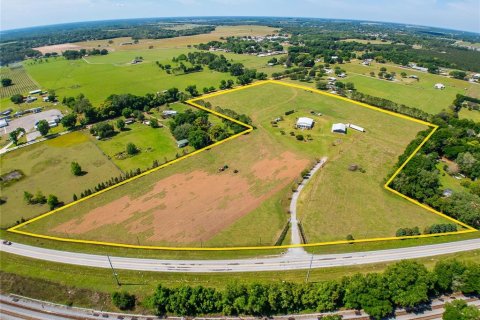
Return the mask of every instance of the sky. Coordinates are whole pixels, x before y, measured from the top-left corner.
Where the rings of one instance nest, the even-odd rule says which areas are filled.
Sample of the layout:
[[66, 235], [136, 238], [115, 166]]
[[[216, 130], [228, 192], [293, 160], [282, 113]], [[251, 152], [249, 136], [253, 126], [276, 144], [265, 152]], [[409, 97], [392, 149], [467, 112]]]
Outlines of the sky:
[[449, 28], [480, 33], [480, 0], [328, 0], [170, 0], [0, 0], [0, 26], [2, 30], [60, 23], [115, 19], [153, 17], [219, 16], [263, 16], [331, 18], [393, 22]]

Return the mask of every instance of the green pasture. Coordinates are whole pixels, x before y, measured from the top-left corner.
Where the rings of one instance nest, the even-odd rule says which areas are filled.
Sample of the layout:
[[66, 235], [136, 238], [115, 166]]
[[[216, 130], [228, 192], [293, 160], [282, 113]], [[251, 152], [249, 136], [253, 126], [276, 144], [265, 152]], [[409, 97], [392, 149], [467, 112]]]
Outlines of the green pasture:
[[[124, 172], [139, 168], [143, 170], [152, 166], [154, 159], [160, 163], [164, 163], [166, 158], [168, 160], [173, 160], [176, 154], [182, 154], [183, 149], [177, 148], [175, 140], [167, 127], [159, 128], [151, 128], [150, 126], [140, 123], [135, 123], [126, 126], [125, 130], [119, 132], [113, 137], [103, 140], [97, 140], [92, 137], [92, 140], [103, 152], [110, 159]], [[116, 157], [117, 154], [125, 152], [127, 143], [134, 143], [141, 151], [137, 154], [132, 156], [122, 157]], [[190, 151], [191, 148], [186, 148], [185, 152]]]
[[[444, 220], [384, 190], [381, 186], [395, 162], [406, 146], [424, 126], [336, 99], [298, 89], [272, 84], [260, 86], [222, 95], [209, 99], [213, 107], [219, 106], [250, 115], [257, 129], [248, 135], [239, 138], [163, 169], [96, 197], [94, 201], [89, 200], [25, 227], [28, 231], [59, 236], [66, 236], [58, 231], [53, 232], [53, 228], [76, 217], [82, 216], [91, 210], [127, 195], [134, 199], [152, 189], [157, 181], [177, 173], [187, 173], [202, 170], [214, 175], [220, 166], [228, 164], [230, 168], [239, 170], [239, 174], [251, 181], [251, 191], [260, 196], [272, 188], [272, 183], [259, 183], [251, 168], [259, 159], [289, 151], [310, 162], [323, 156], [330, 157], [326, 167], [319, 172], [302, 194], [299, 211], [309, 242], [315, 242], [344, 239], [347, 234], [353, 234], [357, 239], [393, 235], [398, 228], [418, 226], [422, 228]], [[188, 246], [233, 246], [267, 244], [273, 244], [288, 219], [287, 209], [292, 184], [272, 196], [249, 214], [239, 219], [226, 229], [215, 235], [206, 235], [203, 243], [189, 243]], [[70, 237], [114, 242], [165, 245], [180, 245], [174, 243], [149, 241], [150, 229], [137, 234], [130, 232], [126, 224], [100, 226], [93, 230]], [[367, 128], [367, 133], [349, 131], [347, 135], [330, 133], [331, 125], [336, 122], [353, 123]], [[316, 122], [314, 129], [305, 131], [294, 129], [296, 118], [302, 116], [311, 116]], [[349, 164], [356, 164], [365, 169], [365, 173], [348, 171]], [[284, 119], [275, 128], [270, 122], [283, 114]], [[307, 141], [299, 141], [294, 137], [301, 133]], [[295, 114], [284, 116], [285, 111], [295, 110]]]
[[478, 110], [469, 110], [466, 108], [462, 108], [459, 113], [459, 118], [462, 119], [468, 119], [472, 120], [476, 122], [480, 122], [480, 111]]
[[[22, 218], [28, 219], [45, 212], [49, 211], [47, 205], [28, 205], [23, 198], [24, 190], [34, 194], [40, 190], [45, 196], [53, 194], [66, 203], [71, 202], [74, 192], [79, 196], [85, 189], [95, 187], [100, 181], [104, 181], [121, 173], [90, 140], [86, 133], [80, 132], [75, 132], [68, 134], [7, 153], [0, 157], [0, 163], [2, 175], [14, 170], [20, 170], [24, 173], [25, 177], [19, 181], [1, 188], [1, 197], [7, 200], [1, 207], [1, 227], [10, 226]], [[70, 165], [72, 161], [78, 162], [86, 173], [82, 176], [74, 176], [71, 172]]]
[[[239, 112], [244, 112], [251, 115], [256, 125], [265, 129], [281, 143], [285, 148], [317, 158], [330, 156], [325, 168], [319, 171], [301, 195], [298, 212], [306, 231], [309, 243], [345, 239], [346, 235], [354, 233], [359, 239], [383, 236], [392, 236], [398, 228], [417, 225], [422, 226], [446, 221], [386, 191], [382, 187], [384, 181], [398, 157], [417, 132], [427, 127], [419, 124], [367, 109], [339, 100], [300, 90], [271, 84], [222, 95], [210, 100], [213, 105], [227, 106]], [[336, 122], [352, 123], [365, 127], [368, 132], [362, 133], [351, 130], [345, 135], [330, 133], [331, 125]], [[310, 116], [317, 122], [314, 129], [305, 131], [293, 129], [297, 117]], [[278, 128], [271, 126], [270, 121], [292, 109], [296, 111], [293, 115], [284, 116], [285, 120], [280, 122]], [[291, 130], [295, 134], [312, 135], [312, 141], [300, 142], [290, 135]], [[356, 164], [365, 169], [365, 173], [348, 171], [349, 164]], [[322, 114], [322, 116], [311, 115], [311, 111]], [[281, 130], [285, 131], [285, 135], [280, 134]]]
[[[405, 105], [418, 108], [432, 114], [435, 114], [449, 107], [455, 98], [456, 94], [461, 94], [479, 98], [480, 96], [480, 85], [461, 80], [438, 75], [401, 68], [395, 65], [374, 63], [370, 66], [364, 66], [355, 60], [353, 62], [340, 65], [341, 68], [347, 70], [347, 77], [340, 81], [354, 83], [357, 90], [363, 93], [378, 97], [384, 98]], [[389, 81], [377, 78], [381, 67], [385, 67], [388, 72], [396, 72], [395, 81]], [[405, 72], [409, 75], [415, 75], [419, 77], [419, 82], [414, 79], [401, 78], [401, 72]], [[445, 85], [445, 89], [439, 90], [434, 88], [435, 83], [441, 83]], [[375, 72], [375, 77], [370, 76], [371, 71]]]
[[[90, 99], [93, 104], [98, 104], [111, 94], [117, 94], [130, 93], [140, 95], [148, 93], [154, 93], [174, 87], [184, 90], [188, 85], [196, 85], [200, 92], [205, 87], [213, 86], [218, 88], [221, 80], [234, 79], [229, 73], [222, 73], [209, 70], [206, 66], [203, 71], [194, 73], [178, 75], [170, 74], [158, 67], [155, 62], [174, 65], [171, 58], [196, 50], [187, 48], [177, 49], [172, 48], [168, 49], [159, 49], [131, 51], [117, 51], [104, 56], [92, 56], [77, 60], [66, 60], [62, 58], [49, 58], [48, 62], [28, 61], [24, 63], [25, 68], [32, 77], [45, 89], [54, 89], [59, 96], [76, 96], [81, 93]], [[269, 74], [280, 70], [280, 66], [268, 67], [267, 62], [270, 58], [227, 53], [226, 57], [236, 62], [243, 62], [247, 68], [254, 68]], [[144, 61], [137, 64], [131, 64], [132, 59], [142, 56]]]

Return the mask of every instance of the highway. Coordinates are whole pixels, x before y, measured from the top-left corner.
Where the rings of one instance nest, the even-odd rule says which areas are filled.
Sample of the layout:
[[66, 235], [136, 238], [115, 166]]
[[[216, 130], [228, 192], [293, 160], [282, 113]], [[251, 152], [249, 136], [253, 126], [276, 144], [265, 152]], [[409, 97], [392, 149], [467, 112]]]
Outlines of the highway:
[[[307, 253], [300, 254], [296, 250], [280, 255], [246, 259], [216, 260], [172, 260], [118, 257], [110, 256], [114, 268], [128, 270], [166, 272], [201, 273], [232, 272], [281, 271], [306, 269], [311, 268], [320, 268], [361, 265], [365, 264], [387, 262], [405, 259], [422, 258], [446, 254], [480, 249], [480, 239], [468, 240], [446, 243], [405, 248], [373, 251], [335, 254], [325, 254], [311, 255]], [[7, 245], [0, 242], [0, 251], [40, 260], [82, 266], [105, 268], [110, 268], [107, 256], [54, 250], [15, 243]]]

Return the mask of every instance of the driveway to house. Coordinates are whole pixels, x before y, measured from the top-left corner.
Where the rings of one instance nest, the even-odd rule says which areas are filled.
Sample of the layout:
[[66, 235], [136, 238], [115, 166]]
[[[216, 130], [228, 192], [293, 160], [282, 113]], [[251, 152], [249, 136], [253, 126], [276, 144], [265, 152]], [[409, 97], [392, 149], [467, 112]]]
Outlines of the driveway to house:
[[[322, 157], [318, 162], [309, 172], [306, 178], [304, 178], [298, 187], [296, 192], [294, 192], [292, 196], [289, 210], [291, 215], [290, 221], [291, 225], [291, 244], [297, 245], [302, 243], [300, 234], [299, 229], [297, 215], [297, 202], [301, 192], [305, 186], [311, 179], [316, 172], [321, 168], [322, 168], [328, 159], [327, 157]], [[296, 248], [291, 248], [288, 250], [290, 254], [295, 254], [302, 255], [307, 254], [303, 247], [298, 247]]]
[[9, 122], [7, 126], [1, 129], [3, 134], [8, 134], [18, 128], [24, 128], [27, 132], [34, 131], [35, 123], [40, 120], [49, 120], [57, 116], [62, 116], [62, 114], [59, 110], [55, 109], [51, 109], [42, 112], [29, 114], [25, 116], [19, 118], [15, 118]]

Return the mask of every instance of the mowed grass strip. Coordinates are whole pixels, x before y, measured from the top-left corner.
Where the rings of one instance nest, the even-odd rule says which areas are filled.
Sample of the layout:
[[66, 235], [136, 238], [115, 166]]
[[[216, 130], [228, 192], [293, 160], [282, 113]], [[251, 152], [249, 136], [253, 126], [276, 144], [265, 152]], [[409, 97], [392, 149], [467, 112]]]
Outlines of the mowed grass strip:
[[[102, 181], [107, 180], [111, 177], [120, 175], [120, 171], [90, 140], [87, 134], [83, 132], [74, 132], [53, 139], [7, 153], [0, 157], [0, 163], [2, 174], [15, 170], [21, 170], [26, 176], [21, 180], [1, 189], [1, 197], [7, 200], [1, 207], [1, 227], [10, 226], [22, 218], [28, 219], [45, 212], [49, 211], [47, 205], [29, 205], [23, 200], [25, 190], [33, 194], [40, 191], [46, 196], [53, 194], [66, 203], [71, 202], [74, 192], [79, 196], [86, 188], [92, 188]], [[71, 161], [77, 161], [86, 173], [82, 176], [74, 176], [71, 172]]]

